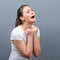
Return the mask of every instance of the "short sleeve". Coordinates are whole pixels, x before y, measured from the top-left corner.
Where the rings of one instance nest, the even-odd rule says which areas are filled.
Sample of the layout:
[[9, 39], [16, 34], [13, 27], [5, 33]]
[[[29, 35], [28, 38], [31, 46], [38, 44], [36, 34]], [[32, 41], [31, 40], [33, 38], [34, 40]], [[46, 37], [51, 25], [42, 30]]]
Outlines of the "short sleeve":
[[37, 36], [40, 37], [40, 29], [38, 29]]
[[12, 31], [11, 34], [11, 40], [22, 40], [22, 38], [21, 34], [20, 34], [16, 31]]

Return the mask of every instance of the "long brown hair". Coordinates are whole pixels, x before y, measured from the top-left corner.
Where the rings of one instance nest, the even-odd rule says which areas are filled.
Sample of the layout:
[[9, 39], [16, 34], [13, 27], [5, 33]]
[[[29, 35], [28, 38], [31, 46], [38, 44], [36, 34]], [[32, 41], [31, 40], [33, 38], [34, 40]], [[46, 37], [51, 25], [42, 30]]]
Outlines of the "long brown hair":
[[15, 24], [15, 28], [16, 27], [19, 25], [23, 24], [22, 19], [21, 21], [20, 17], [23, 16], [23, 10], [25, 6], [30, 6], [28, 5], [21, 5], [19, 9], [18, 7], [17, 14], [17, 16]]

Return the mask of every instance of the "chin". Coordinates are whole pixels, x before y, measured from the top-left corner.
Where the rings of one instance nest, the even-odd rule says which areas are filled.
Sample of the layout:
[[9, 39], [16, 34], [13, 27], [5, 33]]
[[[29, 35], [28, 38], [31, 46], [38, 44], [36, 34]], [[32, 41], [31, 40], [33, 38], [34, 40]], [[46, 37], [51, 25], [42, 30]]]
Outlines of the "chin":
[[37, 20], [35, 19], [29, 19], [31, 20], [28, 22], [33, 23]]
[[31, 23], [34, 23], [36, 21], [31, 21]]

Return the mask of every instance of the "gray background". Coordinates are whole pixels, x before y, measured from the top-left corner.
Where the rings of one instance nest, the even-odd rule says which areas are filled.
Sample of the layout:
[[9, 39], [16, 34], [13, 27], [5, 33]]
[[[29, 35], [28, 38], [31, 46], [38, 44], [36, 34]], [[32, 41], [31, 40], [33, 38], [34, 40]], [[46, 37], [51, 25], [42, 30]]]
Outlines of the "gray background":
[[16, 17], [16, 13], [17, 9], [21, 6], [19, 5], [26, 4], [27, 4], [31, 6], [36, 13], [37, 17], [37, 22], [34, 24], [36, 25], [40, 28], [41, 32], [41, 42], [42, 50], [41, 55], [37, 58], [33, 57], [33, 60], [60, 60], [60, 0], [0, 0], [0, 60], [8, 60], [8, 59], [10, 52], [10, 47], [11, 49], [10, 42], [10, 35], [11, 31], [14, 27]]

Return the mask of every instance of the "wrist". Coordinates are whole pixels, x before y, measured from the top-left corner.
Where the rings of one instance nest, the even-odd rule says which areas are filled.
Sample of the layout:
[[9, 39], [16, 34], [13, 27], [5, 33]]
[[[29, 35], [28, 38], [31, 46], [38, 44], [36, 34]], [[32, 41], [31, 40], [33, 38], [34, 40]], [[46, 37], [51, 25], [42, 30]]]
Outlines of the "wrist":
[[29, 34], [29, 35], [26, 36], [28, 37], [33, 37], [33, 34]]
[[37, 33], [36, 34], [35, 32], [34, 37], [37, 37]]
[[37, 35], [37, 32], [35, 32], [34, 35]]

